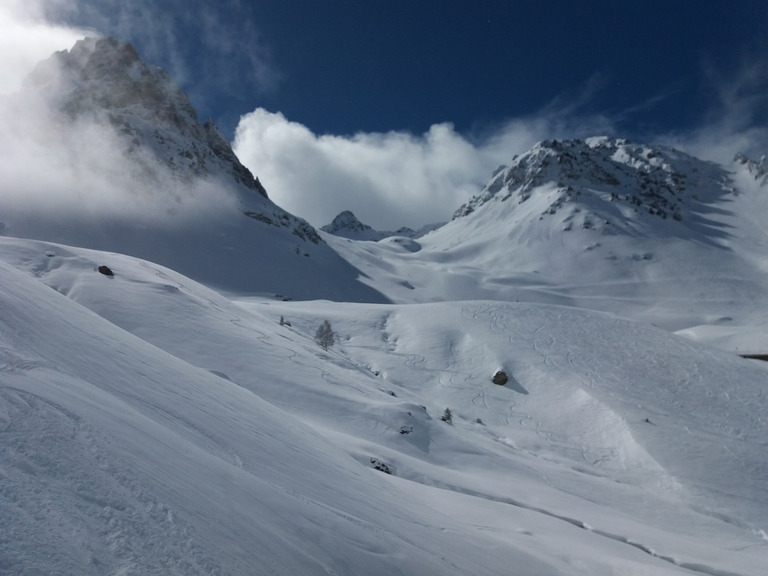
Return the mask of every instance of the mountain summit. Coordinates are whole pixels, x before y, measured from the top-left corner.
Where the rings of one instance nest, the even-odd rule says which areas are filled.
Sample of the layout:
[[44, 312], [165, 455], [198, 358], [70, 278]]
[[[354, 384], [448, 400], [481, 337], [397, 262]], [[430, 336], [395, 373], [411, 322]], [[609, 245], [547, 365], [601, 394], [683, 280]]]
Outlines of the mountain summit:
[[733, 192], [728, 173], [723, 167], [700, 160], [674, 149], [636, 144], [627, 140], [596, 137], [585, 140], [543, 141], [521, 156], [516, 156], [509, 165], [498, 169], [483, 190], [455, 212], [454, 219], [467, 216], [491, 203], [510, 203], [505, 212], [526, 213], [527, 219], [536, 216], [538, 221], [553, 220], [563, 232], [576, 228], [595, 229], [609, 234], [621, 231], [632, 235], [659, 231], [658, 219], [682, 222], [682, 226], [662, 226], [664, 232], [688, 235], [692, 227], [702, 224], [701, 218], [696, 216], [702, 203], [719, 200]]
[[74, 121], [84, 118], [107, 123], [126, 138], [125, 156], [142, 162], [142, 147], [150, 148], [156, 159], [182, 182], [198, 178], [215, 178], [228, 177], [267, 198], [266, 190], [240, 162], [212, 120], [201, 124], [188, 97], [163, 69], [144, 64], [132, 45], [110, 38], [87, 38], [77, 42], [71, 50], [58, 52], [38, 65], [24, 83], [25, 91], [35, 91], [43, 95], [48, 104]]
[[321, 227], [322, 231], [342, 237], [350, 239], [361, 240], [379, 240], [386, 237], [386, 233], [376, 231], [370, 226], [360, 222], [353, 212], [346, 210], [338, 214], [330, 224]]

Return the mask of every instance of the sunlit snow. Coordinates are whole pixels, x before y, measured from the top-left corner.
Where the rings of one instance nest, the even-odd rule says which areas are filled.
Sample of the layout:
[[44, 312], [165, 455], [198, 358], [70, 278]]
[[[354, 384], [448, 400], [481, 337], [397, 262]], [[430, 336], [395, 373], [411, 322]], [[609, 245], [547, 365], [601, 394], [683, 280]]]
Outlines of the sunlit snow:
[[[0, 408], [2, 439], [0, 556], [4, 573], [153, 574], [390, 574], [395, 573], [502, 574], [764, 574], [766, 558], [766, 375], [766, 366], [614, 315], [545, 304], [480, 301], [387, 305], [226, 298], [170, 270], [132, 257], [7, 238], [0, 240], [2, 392]], [[338, 340], [326, 353], [312, 339], [322, 319], [331, 321]], [[490, 382], [498, 369], [511, 377], [504, 387]], [[446, 407], [453, 412], [452, 424], [440, 420]], [[98, 265], [109, 265], [115, 276], [99, 274]]]

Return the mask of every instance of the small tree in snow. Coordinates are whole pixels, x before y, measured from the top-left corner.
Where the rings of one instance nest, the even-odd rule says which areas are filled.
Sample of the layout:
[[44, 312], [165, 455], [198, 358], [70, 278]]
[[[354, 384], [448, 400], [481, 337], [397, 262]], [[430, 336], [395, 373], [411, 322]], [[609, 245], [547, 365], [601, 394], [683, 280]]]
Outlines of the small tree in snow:
[[328, 320], [324, 320], [317, 330], [314, 338], [317, 344], [327, 351], [334, 344], [335, 338], [335, 334], [332, 329], [330, 322]]
[[446, 408], [442, 416], [441, 415], [441, 420], [447, 423], [452, 423], [452, 412], [450, 408]]

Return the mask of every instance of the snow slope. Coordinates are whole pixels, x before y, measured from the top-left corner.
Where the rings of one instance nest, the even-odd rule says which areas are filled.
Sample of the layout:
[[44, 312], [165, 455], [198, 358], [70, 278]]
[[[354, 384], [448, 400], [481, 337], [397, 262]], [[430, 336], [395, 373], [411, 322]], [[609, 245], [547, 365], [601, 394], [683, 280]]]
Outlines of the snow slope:
[[[131, 257], [26, 240], [0, 239], [0, 447], [1, 565], [3, 573], [154, 574], [501, 574], [650, 574], [764, 574], [768, 542], [766, 535], [766, 367], [645, 325], [605, 314], [549, 305], [474, 301], [400, 305], [230, 300], [172, 270]], [[338, 335], [338, 343], [326, 353], [311, 340], [320, 319], [329, 319]], [[512, 377], [505, 387], [493, 385], [489, 377], [502, 368]], [[447, 406], [454, 412], [451, 425], [439, 419]], [[115, 277], [98, 274], [98, 265], [109, 265]]]

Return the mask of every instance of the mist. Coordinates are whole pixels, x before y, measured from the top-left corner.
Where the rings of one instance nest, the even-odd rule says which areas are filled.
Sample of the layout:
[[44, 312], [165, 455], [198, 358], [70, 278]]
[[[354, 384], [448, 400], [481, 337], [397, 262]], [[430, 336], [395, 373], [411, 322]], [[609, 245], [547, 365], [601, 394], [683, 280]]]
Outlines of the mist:
[[[159, 129], [139, 117], [129, 122], [130, 110], [95, 108], [79, 100], [101, 97], [87, 92], [80, 92], [72, 75], [63, 69], [65, 59], [54, 56], [38, 65], [19, 91], [0, 98], [0, 202], [0, 220], [4, 234], [23, 236], [42, 235], [49, 238], [52, 229], [79, 226], [98, 227], [108, 223], [123, 222], [141, 226], [172, 227], [189, 225], [191, 220], [211, 219], [217, 215], [231, 214], [237, 205], [232, 183], [218, 182], [215, 177], [197, 177], [186, 169], [173, 170], [167, 157], [159, 157], [151, 134]], [[87, 52], [82, 43], [78, 49]]]

